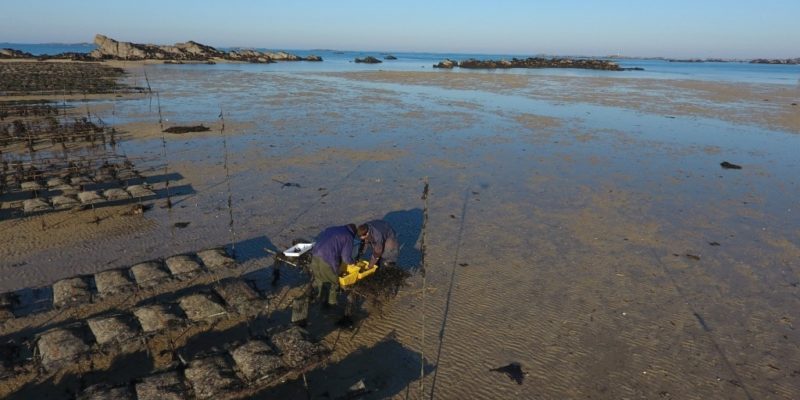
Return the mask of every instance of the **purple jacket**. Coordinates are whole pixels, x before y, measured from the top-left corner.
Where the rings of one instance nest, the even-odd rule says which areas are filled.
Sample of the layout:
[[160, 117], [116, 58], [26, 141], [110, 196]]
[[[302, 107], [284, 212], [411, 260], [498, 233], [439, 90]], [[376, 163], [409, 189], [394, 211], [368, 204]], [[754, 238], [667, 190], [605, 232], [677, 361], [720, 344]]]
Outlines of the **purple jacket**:
[[317, 236], [316, 241], [312, 250], [312, 256], [320, 258], [330, 265], [337, 276], [340, 263], [353, 264], [353, 258], [352, 256], [355, 233], [351, 228], [346, 226], [340, 226], [330, 227], [324, 230]]

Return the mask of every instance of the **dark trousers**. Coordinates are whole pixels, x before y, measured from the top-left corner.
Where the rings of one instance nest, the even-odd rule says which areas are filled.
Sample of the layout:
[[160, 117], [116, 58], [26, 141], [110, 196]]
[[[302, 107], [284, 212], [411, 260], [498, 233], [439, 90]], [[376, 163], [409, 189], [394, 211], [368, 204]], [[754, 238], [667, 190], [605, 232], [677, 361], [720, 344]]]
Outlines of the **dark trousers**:
[[309, 268], [313, 277], [313, 285], [316, 290], [317, 288], [317, 299], [321, 299], [324, 288], [329, 286], [327, 304], [332, 305], [337, 304], [337, 299], [339, 287], [339, 283], [337, 274], [335, 274], [331, 266], [323, 260], [321, 258], [312, 256]]

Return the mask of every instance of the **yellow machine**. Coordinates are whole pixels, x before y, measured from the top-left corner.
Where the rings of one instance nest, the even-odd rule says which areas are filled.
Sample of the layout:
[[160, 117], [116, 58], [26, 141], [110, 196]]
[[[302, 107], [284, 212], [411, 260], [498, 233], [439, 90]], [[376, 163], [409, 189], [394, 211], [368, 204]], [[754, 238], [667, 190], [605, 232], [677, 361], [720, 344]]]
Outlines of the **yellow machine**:
[[339, 278], [339, 283], [341, 287], [349, 286], [354, 284], [358, 281], [372, 274], [376, 271], [378, 266], [376, 265], [368, 269], [369, 261], [365, 260], [361, 260], [353, 264], [347, 265], [347, 270]]

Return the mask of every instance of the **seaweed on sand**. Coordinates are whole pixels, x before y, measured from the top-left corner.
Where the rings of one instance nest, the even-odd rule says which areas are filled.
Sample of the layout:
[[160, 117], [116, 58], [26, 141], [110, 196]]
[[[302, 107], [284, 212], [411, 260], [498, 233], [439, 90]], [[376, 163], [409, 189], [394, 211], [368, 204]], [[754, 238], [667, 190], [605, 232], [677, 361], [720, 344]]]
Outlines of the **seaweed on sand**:
[[314, 343], [309, 340], [307, 331], [297, 326], [293, 326], [281, 332], [271, 336], [271, 342], [278, 350], [285, 365], [290, 368], [299, 369], [303, 369], [323, 360], [329, 355], [330, 351], [323, 345], [319, 343]]
[[358, 281], [349, 289], [355, 294], [363, 298], [372, 306], [379, 310], [385, 301], [392, 299], [396, 296], [400, 288], [406, 285], [406, 281], [412, 274], [408, 271], [397, 266], [387, 265], [378, 268], [373, 275]]
[[195, 126], [174, 126], [166, 129], [163, 131], [167, 133], [180, 134], [196, 132], [203, 132], [208, 131], [211, 129], [203, 125], [199, 125]]

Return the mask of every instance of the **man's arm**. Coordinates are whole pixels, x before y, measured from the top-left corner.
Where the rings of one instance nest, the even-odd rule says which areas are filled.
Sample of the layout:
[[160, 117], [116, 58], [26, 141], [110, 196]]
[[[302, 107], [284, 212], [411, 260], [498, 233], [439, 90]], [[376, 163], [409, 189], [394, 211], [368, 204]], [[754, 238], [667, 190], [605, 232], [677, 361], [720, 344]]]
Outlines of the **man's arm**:
[[[342, 247], [341, 258], [342, 262], [346, 265], [353, 264], [353, 260], [352, 256], [353, 246], [352, 240], [345, 240]], [[341, 272], [341, 269], [337, 272]]]
[[382, 242], [378, 241], [379, 242], [373, 242], [371, 248], [372, 246], [372, 254], [369, 265], [368, 264], [368, 269], [375, 265], [381, 257], [384, 249], [384, 245]]

